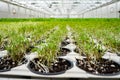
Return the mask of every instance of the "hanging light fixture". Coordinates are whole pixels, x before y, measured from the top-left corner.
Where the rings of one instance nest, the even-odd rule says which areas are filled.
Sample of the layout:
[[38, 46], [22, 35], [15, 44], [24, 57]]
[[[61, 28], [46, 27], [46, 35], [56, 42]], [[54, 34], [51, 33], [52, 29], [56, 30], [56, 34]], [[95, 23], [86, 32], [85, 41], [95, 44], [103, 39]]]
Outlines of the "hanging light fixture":
[[58, 2], [52, 2], [52, 4], [58, 4]]
[[30, 4], [33, 5], [38, 4], [36, 3], [33, 2], [33, 3]]
[[73, 4], [80, 4], [80, 2], [73, 2]]
[[98, 1], [96, 2], [94, 3], [96, 4], [102, 4], [102, 2]]
[[14, 14], [16, 14], [16, 9], [14, 7], [12, 10], [13, 15]]

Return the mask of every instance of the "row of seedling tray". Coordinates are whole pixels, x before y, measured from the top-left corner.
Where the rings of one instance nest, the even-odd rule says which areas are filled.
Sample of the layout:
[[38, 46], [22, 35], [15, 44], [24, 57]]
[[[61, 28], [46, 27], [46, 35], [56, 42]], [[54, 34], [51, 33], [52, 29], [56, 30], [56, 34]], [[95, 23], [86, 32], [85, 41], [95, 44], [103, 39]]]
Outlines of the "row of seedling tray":
[[[111, 76], [111, 78], [120, 78], [120, 73], [119, 75], [120, 69], [120, 58], [117, 54], [111, 53], [105, 49], [103, 49], [103, 45], [99, 44], [94, 38], [89, 35], [77, 34], [76, 32], [68, 26], [67, 26], [65, 31], [64, 32], [59, 29], [59, 27], [55, 27], [55, 28], [51, 30], [45, 35], [37, 41], [36, 42], [32, 42], [30, 46], [26, 49], [25, 49], [27, 53], [23, 55], [19, 55], [21, 54], [15, 55], [13, 56], [18, 58], [17, 59], [12, 58], [8, 51], [1, 51], [0, 54], [1, 55], [0, 60], [0, 75], [14, 75], [23, 76], [42, 77], [67, 77], [90, 78], [88, 77], [97, 78], [95, 77], [107, 78], [107, 76]], [[18, 69], [20, 71], [23, 73], [15, 73], [13, 72], [17, 72]], [[88, 49], [88, 52], [83, 50]], [[30, 41], [30, 37], [28, 37], [29, 39]], [[93, 47], [92, 49], [91, 51], [91, 47]], [[92, 54], [92, 50], [94, 50], [93, 52]], [[90, 45], [90, 46], [88, 45], [89, 43]], [[40, 45], [35, 45], [38, 44]], [[50, 76], [45, 76], [48, 75]], [[66, 34], [67, 32], [67, 36]], [[81, 39], [82, 37], [82, 41]]]

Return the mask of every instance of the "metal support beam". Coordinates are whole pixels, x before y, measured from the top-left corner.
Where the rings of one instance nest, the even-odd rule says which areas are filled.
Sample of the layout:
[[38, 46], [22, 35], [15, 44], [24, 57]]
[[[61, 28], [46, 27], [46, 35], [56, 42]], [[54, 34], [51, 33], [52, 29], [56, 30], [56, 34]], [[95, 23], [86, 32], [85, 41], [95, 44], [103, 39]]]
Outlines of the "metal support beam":
[[80, 13], [82, 14], [86, 13], [90, 11], [92, 11], [100, 8], [103, 7], [107, 6], [120, 1], [120, 0], [113, 0], [110, 2], [108, 2], [104, 4], [94, 8], [86, 11], [86, 12]]
[[[10, 4], [20, 7], [30, 10], [37, 12], [41, 12], [40, 10], [36, 10], [32, 8], [27, 7], [29, 6], [24, 6], [19, 3], [6, 0], [0, 0], [0, 1]], [[44, 12], [43, 12], [44, 14], [48, 14]]]

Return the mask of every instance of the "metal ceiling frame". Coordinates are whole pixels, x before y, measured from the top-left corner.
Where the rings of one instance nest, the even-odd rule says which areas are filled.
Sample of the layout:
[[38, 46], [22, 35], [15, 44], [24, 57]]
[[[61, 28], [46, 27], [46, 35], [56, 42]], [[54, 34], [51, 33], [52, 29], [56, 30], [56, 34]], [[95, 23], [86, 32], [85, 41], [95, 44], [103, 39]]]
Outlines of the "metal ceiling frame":
[[119, 2], [120, 0], [113, 0], [110, 2], [108, 2], [97, 7], [91, 9], [77, 15], [79, 15], [84, 14], [90, 11], [96, 10], [96, 9], [107, 6], [114, 3]]
[[[54, 9], [58, 9], [58, 10], [61, 15], [66, 14], [70, 15], [69, 14], [73, 15], [70, 13], [72, 12], [74, 12], [72, 13], [77, 14], [79, 15], [87, 12], [91, 10], [94, 10], [101, 7], [111, 4], [117, 1], [120, 1], [120, 0], [113, 0], [110, 2], [106, 2], [111, 0], [86, 0], [86, 3], [85, 0], [11, 0], [13, 1], [9, 0], [0, 0], [1, 1], [5, 1], [11, 3], [15, 5], [21, 6], [22, 7], [31, 9], [34, 10], [39, 9], [36, 11], [41, 11], [39, 10], [43, 9], [43, 11], [49, 13], [51, 15], [55, 15], [56, 11], [55, 13]], [[38, 5], [34, 4], [32, 6], [30, 3], [35, 2], [37, 1], [38, 2], [44, 2], [47, 7], [41, 6], [42, 3], [41, 3], [36, 4]], [[96, 4], [94, 3], [98, 1], [98, 2], [102, 2], [104, 4]], [[83, 5], [83, 10], [82, 7], [80, 10], [79, 8], [80, 4]], [[24, 2], [28, 3], [28, 4], [24, 5], [24, 4], [18, 2]], [[58, 2], [58, 4], [54, 4], [51, 2]], [[31, 5], [31, 6], [33, 8], [30, 8], [30, 6], [28, 5]], [[98, 5], [96, 6], [90, 6], [92, 5]], [[65, 6], [68, 5], [68, 7]], [[70, 12], [67, 11], [70, 10]], [[81, 13], [78, 12], [82, 11], [81, 12]], [[77, 6], [72, 6], [75, 5]], [[61, 7], [62, 5], [62, 9]], [[74, 13], [75, 11], [76, 13]], [[39, 7], [36, 7], [37, 6]]]

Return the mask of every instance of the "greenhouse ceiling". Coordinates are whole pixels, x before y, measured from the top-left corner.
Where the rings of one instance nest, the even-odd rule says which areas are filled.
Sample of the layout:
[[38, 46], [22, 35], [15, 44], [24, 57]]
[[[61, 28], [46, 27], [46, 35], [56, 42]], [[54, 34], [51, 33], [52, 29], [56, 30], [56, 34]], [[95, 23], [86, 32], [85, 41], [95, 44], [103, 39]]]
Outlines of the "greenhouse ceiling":
[[79, 14], [91, 9], [95, 8], [99, 6], [107, 3], [112, 1], [114, 0], [11, 0], [9, 1], [14, 1], [22, 4], [28, 6], [32, 7], [39, 10], [43, 10], [51, 14]]

